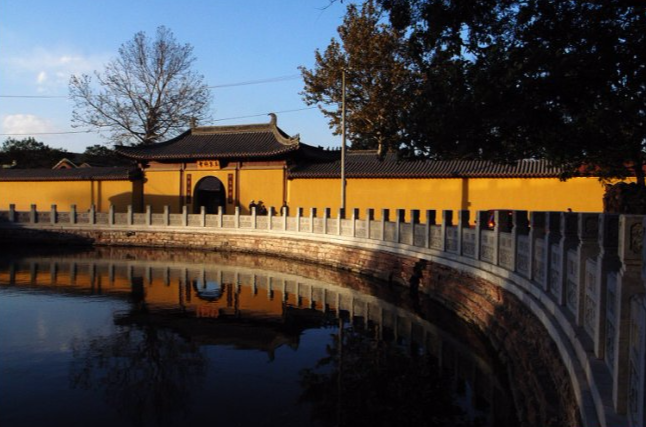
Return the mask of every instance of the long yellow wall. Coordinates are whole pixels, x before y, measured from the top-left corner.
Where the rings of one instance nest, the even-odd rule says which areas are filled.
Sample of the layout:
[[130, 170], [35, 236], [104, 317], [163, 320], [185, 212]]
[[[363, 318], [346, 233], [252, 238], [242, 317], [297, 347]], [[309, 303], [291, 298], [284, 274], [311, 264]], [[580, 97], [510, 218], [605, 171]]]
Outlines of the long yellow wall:
[[48, 210], [52, 204], [56, 204], [59, 210], [69, 210], [71, 204], [75, 204], [78, 210], [88, 210], [93, 203], [98, 211], [107, 211], [111, 203], [119, 210], [125, 211], [128, 205], [133, 204], [133, 183], [129, 181], [6, 181], [0, 182], [0, 209], [8, 210], [10, 204], [15, 204], [16, 209], [22, 211], [29, 210], [32, 204], [36, 204], [39, 210]]
[[[346, 206], [348, 210], [355, 208], [360, 209], [360, 218], [364, 217], [366, 208], [375, 208], [375, 218], [380, 219], [381, 209], [435, 209], [439, 210], [448, 209], [459, 209], [461, 197], [461, 180], [456, 179], [429, 181], [431, 180], [401, 179], [348, 179], [346, 187]], [[316, 207], [320, 214], [322, 208], [330, 207], [332, 216], [336, 216], [340, 206], [341, 190], [340, 180], [334, 179], [300, 179], [288, 181], [288, 205], [293, 208], [302, 207], [306, 209], [305, 214], [309, 214], [309, 208]]]
[[[454, 178], [450, 179], [348, 179], [346, 189], [346, 209], [358, 208], [362, 219], [367, 208], [376, 208], [376, 219], [380, 218], [380, 209], [417, 209], [454, 210], [467, 209], [474, 213], [479, 210], [500, 209], [565, 211], [569, 208], [573, 211], [599, 212], [603, 210], [604, 186], [595, 178], [574, 178], [564, 182], [554, 178], [475, 178], [471, 179]], [[341, 187], [339, 179], [295, 179], [288, 181], [288, 205], [293, 208], [300, 207], [305, 209], [306, 215], [313, 206], [319, 210], [328, 207], [332, 209], [332, 216], [336, 216], [340, 205]]]
[[468, 183], [469, 204], [468, 209], [472, 211], [495, 209], [537, 210], [542, 211], [565, 211], [570, 209], [575, 212], [602, 212], [603, 205], [604, 186], [595, 178], [573, 178], [564, 182], [555, 178], [497, 179], [470, 179]]
[[[116, 181], [0, 181], [0, 209], [7, 210], [10, 204], [15, 204], [17, 210], [28, 210], [33, 203], [40, 209], [48, 209], [54, 203], [61, 210], [66, 210], [74, 203], [79, 210], [87, 210], [93, 203], [99, 211], [107, 211], [111, 203], [119, 211], [124, 212], [131, 203], [136, 210], [150, 204], [154, 212], [161, 212], [166, 204], [175, 213], [180, 212], [182, 204], [186, 201], [187, 175], [191, 175], [191, 194], [195, 199], [195, 189], [201, 179], [210, 175], [218, 178], [228, 192], [228, 175], [233, 175], [233, 203], [226, 203], [226, 214], [232, 214], [237, 203], [241, 208], [241, 213], [246, 214], [251, 200], [262, 200], [267, 207], [281, 208], [285, 195], [289, 208], [305, 208], [306, 215], [312, 207], [319, 209], [330, 208], [335, 217], [340, 206], [341, 188], [339, 179], [300, 179], [288, 180], [285, 187], [283, 168], [255, 169], [192, 170], [147, 170], [144, 182]], [[346, 206], [348, 210], [358, 207], [362, 219], [367, 208], [375, 208], [376, 219], [380, 218], [381, 209], [418, 209], [422, 211], [427, 209], [444, 210], [468, 209], [472, 212], [493, 209], [505, 209], [601, 212], [603, 208], [602, 202], [604, 187], [596, 178], [573, 178], [564, 182], [554, 178], [486, 178], [470, 179], [453, 178], [449, 179], [348, 179], [346, 190]], [[141, 195], [143, 184], [143, 202]]]

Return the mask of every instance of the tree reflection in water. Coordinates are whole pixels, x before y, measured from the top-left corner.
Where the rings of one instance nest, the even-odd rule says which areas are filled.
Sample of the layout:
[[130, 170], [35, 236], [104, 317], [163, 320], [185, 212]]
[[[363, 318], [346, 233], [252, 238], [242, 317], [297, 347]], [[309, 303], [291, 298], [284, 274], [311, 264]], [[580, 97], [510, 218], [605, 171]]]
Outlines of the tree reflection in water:
[[314, 369], [306, 369], [301, 372], [301, 383], [303, 390], [300, 402], [313, 404], [312, 417], [328, 425], [353, 427], [362, 426], [394, 426], [473, 427], [485, 425], [485, 420], [480, 418], [470, 419], [455, 402], [456, 397], [449, 377], [444, 376], [433, 358], [429, 355], [407, 351], [400, 346], [374, 338], [375, 332], [368, 333], [355, 325], [346, 327], [340, 320], [339, 333], [332, 335], [331, 344], [327, 346], [327, 356], [319, 361]]
[[76, 341], [72, 343], [73, 355], [70, 377], [72, 387], [103, 392], [106, 402], [136, 426], [153, 425], [163, 426], [176, 424], [177, 418], [187, 415], [191, 401], [191, 393], [200, 390], [206, 370], [206, 357], [195, 344], [189, 342], [171, 330], [148, 324], [137, 314], [145, 314], [147, 310], [137, 280], [133, 280], [131, 297], [134, 309], [118, 321], [119, 325], [116, 334], [96, 338], [86, 341]]

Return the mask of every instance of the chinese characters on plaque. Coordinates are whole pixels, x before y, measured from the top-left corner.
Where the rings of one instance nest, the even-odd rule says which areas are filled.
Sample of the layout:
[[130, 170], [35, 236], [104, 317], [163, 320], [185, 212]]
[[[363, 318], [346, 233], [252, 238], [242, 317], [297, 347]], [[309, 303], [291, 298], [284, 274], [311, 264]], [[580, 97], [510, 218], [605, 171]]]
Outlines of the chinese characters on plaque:
[[220, 164], [218, 160], [198, 160], [197, 163], [197, 168], [200, 169], [218, 169], [220, 168]]

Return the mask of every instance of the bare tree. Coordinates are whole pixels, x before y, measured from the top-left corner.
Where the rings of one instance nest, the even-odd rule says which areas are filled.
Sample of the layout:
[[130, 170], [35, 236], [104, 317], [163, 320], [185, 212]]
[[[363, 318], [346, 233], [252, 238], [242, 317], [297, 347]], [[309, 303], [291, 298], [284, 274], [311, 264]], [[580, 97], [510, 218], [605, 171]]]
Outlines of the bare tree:
[[195, 73], [191, 68], [195, 60], [191, 44], [178, 44], [171, 29], [162, 26], [157, 29], [155, 40], [150, 39], [144, 32], [140, 32], [119, 48], [119, 55], [108, 63], [102, 73], [95, 71], [94, 76], [98, 84], [94, 85], [89, 75], [72, 76], [69, 83], [70, 96], [74, 102], [72, 122], [74, 126], [87, 126], [110, 130], [109, 140], [116, 145], [147, 144], [175, 136], [188, 126], [192, 119], [201, 121], [209, 117], [211, 95], [202, 75]]

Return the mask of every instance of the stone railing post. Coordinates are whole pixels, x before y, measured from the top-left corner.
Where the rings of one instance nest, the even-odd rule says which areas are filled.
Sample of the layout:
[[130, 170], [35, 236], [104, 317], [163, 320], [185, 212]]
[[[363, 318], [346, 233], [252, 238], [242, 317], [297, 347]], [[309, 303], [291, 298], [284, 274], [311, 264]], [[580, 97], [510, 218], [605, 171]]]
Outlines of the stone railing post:
[[482, 239], [481, 232], [488, 229], [489, 211], [476, 211], [475, 236], [475, 259], [480, 261], [482, 252], [481, 245], [482, 247], [481, 241]]
[[309, 232], [312, 233], [314, 232], [314, 224], [316, 217], [317, 213], [317, 209], [315, 208], [310, 208], [310, 228]]
[[50, 215], [50, 224], [54, 225], [57, 221], [57, 206], [56, 204], [52, 204], [51, 206]]
[[345, 219], [345, 209], [341, 208], [338, 210], [337, 221], [337, 235], [341, 235], [342, 233], [342, 220]]
[[442, 251], [446, 252], [448, 248], [447, 228], [453, 226], [453, 210], [443, 210], [442, 213], [441, 236], [443, 240], [441, 247], [442, 247]]
[[77, 212], [77, 206], [76, 204], [72, 204], [70, 207], [70, 214], [69, 218], [70, 224], [76, 224]]
[[356, 223], [359, 219], [359, 209], [355, 208], [351, 208], [351, 235], [352, 237], [356, 237]]
[[224, 207], [225, 206], [218, 206], [218, 211], [217, 216], [218, 214], [217, 222], [217, 226], [222, 229], [223, 225]]
[[381, 220], [380, 240], [383, 241], [385, 240], [386, 230], [386, 223], [389, 222], [389, 209], [382, 209]]
[[323, 233], [321, 234], [327, 234], [328, 230], [328, 220], [330, 217], [330, 208], [324, 208], [323, 211], [323, 218], [322, 216], [323, 223], [323, 227], [322, 229]]
[[[134, 210], [132, 205], [128, 205], [127, 208], [127, 225], [133, 225], [134, 223]], [[113, 208], [112, 216], [114, 217], [114, 210]], [[111, 207], [113, 207], [112, 204]]]
[[[543, 287], [545, 281], [543, 264], [545, 261], [542, 256], [545, 252], [542, 250], [537, 250], [537, 239], [543, 239], [543, 245], [545, 245], [544, 239], [545, 231], [545, 224], [546, 212], [530, 212], [529, 252], [529, 264], [530, 280], [531, 280]], [[537, 256], [541, 259], [542, 263], [537, 262]]]
[[9, 207], [9, 218], [8, 218], [10, 222], [16, 222], [16, 213], [15, 204], [10, 204]]
[[152, 219], [152, 209], [151, 205], [146, 205], [146, 211], [145, 209], [146, 217], [146, 225], [151, 226], [153, 222]]
[[288, 219], [288, 207], [284, 206], [281, 209], [283, 231], [287, 231], [288, 227], [287, 225]]
[[558, 266], [551, 265], [553, 271], [558, 271], [558, 275], [553, 273], [550, 278], [550, 291], [557, 301], [559, 305], [566, 305], [566, 294], [565, 294], [567, 278], [567, 261], [569, 251], [576, 250], [578, 243], [577, 232], [578, 216], [571, 212], [562, 212], [560, 215], [560, 234], [559, 249], [561, 256]]
[[432, 226], [436, 225], [436, 210], [426, 210], [425, 231], [425, 243], [424, 247], [428, 249], [431, 245], [431, 230]]
[[251, 213], [252, 228], [255, 229], [257, 228], [257, 210], [256, 206], [252, 206], [254, 207], [251, 207], [251, 210], [250, 215]]
[[170, 224], [170, 209], [168, 205], [165, 205], [163, 208], [164, 226], [169, 226]]
[[421, 211], [418, 209], [410, 209], [410, 220], [409, 220], [411, 231], [410, 238], [409, 242], [405, 242], [411, 246], [415, 246], [415, 238], [417, 226], [420, 224]]
[[578, 238], [576, 276], [576, 287], [569, 283], [568, 288], [573, 287], [566, 291], [566, 303], [575, 315], [577, 325], [581, 326], [584, 325], [584, 306], [586, 275], [586, 264], [588, 259], [596, 259], [598, 252], [598, 242], [599, 214], [593, 213], [578, 213]]
[[457, 221], [458, 232], [457, 235], [457, 252], [459, 256], [463, 254], [462, 246], [463, 238], [463, 231], [465, 228], [469, 228], [470, 213], [469, 210], [459, 210], [457, 213], [458, 216]]
[[31, 224], [35, 224], [37, 221], [37, 207], [35, 204], [31, 204], [30, 207], [29, 221]]
[[371, 239], [371, 231], [372, 221], [374, 221], [374, 212], [375, 212], [373, 208], [369, 208], [367, 209], [366, 210], [365, 223], [366, 233], [366, 237], [367, 239]]
[[273, 206], [271, 207], [269, 207], [267, 211], [268, 223], [268, 228], [269, 230], [273, 230], [273, 217], [276, 216], [276, 212]]
[[402, 243], [401, 240], [401, 225], [405, 220], [405, 210], [403, 209], [396, 209], [395, 212], [395, 235], [394, 239], [396, 243]]
[[607, 288], [606, 323], [605, 327], [606, 337], [606, 343], [605, 360], [610, 370], [613, 382], [612, 389], [613, 402], [616, 412], [625, 413], [627, 409], [628, 389], [626, 385], [630, 383], [630, 344], [631, 300], [635, 295], [644, 293], [641, 271], [643, 266], [642, 254], [644, 239], [644, 223], [646, 217], [639, 215], [621, 215], [619, 219], [618, 254], [621, 264], [620, 269], [616, 276], [616, 283], [609, 279]]
[[542, 276], [544, 277], [543, 290], [547, 293], [551, 293], [552, 269], [552, 246], [557, 244], [561, 241], [560, 228], [560, 212], [546, 212], [544, 247], [544, 256], [543, 254], [544, 263]]
[[[595, 355], [602, 360], [605, 356], [606, 333], [606, 308], [607, 296], [608, 274], [618, 272], [620, 268], [620, 263], [618, 255], [619, 220], [619, 216], [615, 214], [601, 214], [599, 218], [599, 233], [598, 237], [599, 249], [596, 265], [596, 283], [589, 283], [586, 290], [586, 302], [593, 302], [594, 311], [590, 314], [593, 315], [591, 328], [593, 332], [592, 336], [594, 343]], [[586, 312], [590, 313], [592, 307], [585, 307]]]
[[516, 210], [518, 211], [512, 211], [512, 219], [513, 227], [511, 232], [512, 234], [512, 248], [514, 260], [514, 271], [520, 273], [529, 272], [528, 250], [521, 254], [519, 242], [519, 238], [522, 236], [528, 236], [529, 230], [528, 211]]
[[[234, 211], [234, 228], [236, 229], [240, 228], [240, 208], [239, 206], [235, 206]], [[269, 208], [268, 213], [269, 216], [273, 215], [273, 208]]]
[[206, 207], [204, 206], [200, 206], [200, 226], [202, 227], [206, 227]]
[[296, 226], [296, 232], [299, 233], [301, 232], [301, 218], [303, 215], [303, 210], [301, 207], [297, 207], [295, 210]]
[[[495, 236], [496, 242], [497, 264], [505, 268], [513, 271], [515, 264], [515, 240], [513, 237], [514, 220], [512, 211], [504, 210], [496, 212], [495, 217], [495, 222], [497, 227]], [[503, 240], [502, 233], [505, 233]]]
[[89, 214], [89, 219], [88, 221], [90, 225], [92, 225], [96, 224], [96, 209], [94, 204], [92, 204], [90, 205]]
[[182, 225], [183, 227], [187, 227], [188, 225], [188, 207], [187, 205], [183, 205], [182, 208]]

